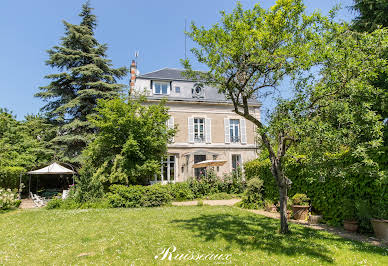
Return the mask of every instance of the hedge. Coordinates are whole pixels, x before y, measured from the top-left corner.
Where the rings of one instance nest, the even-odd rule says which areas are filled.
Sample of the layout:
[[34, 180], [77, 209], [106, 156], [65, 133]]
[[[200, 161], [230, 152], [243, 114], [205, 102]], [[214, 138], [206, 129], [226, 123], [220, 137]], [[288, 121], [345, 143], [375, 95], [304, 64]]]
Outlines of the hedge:
[[136, 186], [112, 185], [109, 188], [110, 192], [107, 194], [107, 198], [111, 207], [118, 208], [152, 207], [156, 207], [165, 205], [171, 202], [172, 198], [170, 195], [168, 187], [159, 184], [155, 185], [149, 186], [134, 185]]
[[[292, 161], [285, 164], [285, 175], [292, 180], [292, 184], [288, 194], [289, 198], [298, 193], [304, 193], [310, 198], [312, 209], [323, 215], [324, 220], [329, 224], [334, 225], [339, 225], [343, 222], [344, 216], [344, 211], [342, 206], [345, 199], [351, 199], [354, 203], [353, 208], [357, 209], [357, 215], [360, 223], [361, 231], [371, 231], [369, 218], [380, 216], [379, 218], [388, 219], [386, 211], [384, 211], [388, 205], [388, 195], [386, 189], [387, 186], [380, 182], [379, 179], [370, 174], [360, 172], [360, 174], [349, 173], [342, 175], [332, 175], [322, 180], [311, 177], [319, 175], [320, 169], [308, 170], [307, 166], [302, 162], [296, 162]], [[270, 171], [270, 163], [269, 159], [261, 160], [257, 159], [244, 164], [245, 174], [248, 180], [257, 177], [263, 180], [263, 198], [271, 200], [278, 201], [279, 195], [276, 183]], [[377, 214], [378, 207], [381, 212]]]
[[4, 167], [0, 168], [0, 187], [4, 188], [8, 188], [12, 189], [19, 188], [20, 174], [22, 174], [26, 171], [23, 167], [11, 166], [6, 166], [8, 167]]

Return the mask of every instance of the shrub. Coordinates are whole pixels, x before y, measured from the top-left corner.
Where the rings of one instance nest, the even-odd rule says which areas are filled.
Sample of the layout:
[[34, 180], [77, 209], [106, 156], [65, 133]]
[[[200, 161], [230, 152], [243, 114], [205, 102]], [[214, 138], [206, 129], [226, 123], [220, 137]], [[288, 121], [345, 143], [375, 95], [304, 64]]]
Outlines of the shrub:
[[6, 189], [0, 188], [0, 210], [6, 210], [14, 208], [16, 208], [20, 205], [21, 201], [19, 200], [18, 199], [18, 195], [17, 190]]
[[296, 194], [292, 197], [292, 201], [293, 205], [309, 206], [307, 205], [309, 205], [309, 201], [310, 199], [306, 196], [308, 195], [298, 193]]
[[168, 184], [167, 187], [171, 196], [174, 200], [182, 201], [183, 200], [190, 200], [194, 199], [194, 195], [188, 183], [186, 182], [178, 182], [180, 183], [176, 183]]
[[165, 186], [159, 184], [149, 186], [142, 186], [138, 185], [134, 186], [114, 185], [110, 186], [110, 192], [106, 195], [110, 206], [116, 208], [123, 207], [127, 208], [144, 207], [154, 207], [166, 205], [170, 202], [172, 198], [169, 193], [169, 189]]
[[56, 209], [61, 208], [62, 204], [62, 201], [64, 201], [60, 198], [54, 198], [49, 201], [48, 202], [46, 206], [46, 209]]
[[257, 178], [252, 178], [254, 179], [249, 180], [247, 184], [247, 188], [245, 192], [244, 193], [241, 204], [241, 207], [249, 209], [257, 209], [262, 207], [263, 205], [263, 201], [262, 192], [263, 182], [261, 179]]

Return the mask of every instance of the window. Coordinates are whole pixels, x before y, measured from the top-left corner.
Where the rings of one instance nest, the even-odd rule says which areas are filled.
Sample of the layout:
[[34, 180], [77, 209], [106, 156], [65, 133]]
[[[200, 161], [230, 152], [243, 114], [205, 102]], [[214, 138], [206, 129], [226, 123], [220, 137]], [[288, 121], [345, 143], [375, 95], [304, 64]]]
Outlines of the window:
[[205, 119], [201, 118], [194, 118], [194, 141], [197, 142], [204, 142], [205, 140], [204, 125], [205, 127]]
[[240, 120], [238, 119], [230, 119], [230, 141], [231, 143], [235, 143], [240, 142]]
[[232, 154], [232, 170], [235, 171], [239, 168], [237, 167], [241, 167], [241, 155], [239, 154]]
[[169, 182], [174, 182], [175, 180], [175, 157], [174, 155], [170, 155], [166, 157], [162, 160], [161, 172], [161, 176], [157, 176], [156, 181]]
[[195, 84], [193, 88], [192, 89], [192, 97], [195, 98], [204, 98], [204, 92], [203, 87], [199, 84]]
[[167, 82], [153, 82], [153, 86], [154, 94], [161, 95], [168, 95], [169, 93], [170, 84]]
[[[206, 176], [206, 167], [202, 168], [194, 168], [194, 174], [196, 178], [199, 178], [203, 176]], [[206, 155], [194, 155], [194, 163], [203, 162], [201, 161], [206, 161]]]
[[180, 93], [180, 87], [175, 87], [175, 91], [176, 93]]

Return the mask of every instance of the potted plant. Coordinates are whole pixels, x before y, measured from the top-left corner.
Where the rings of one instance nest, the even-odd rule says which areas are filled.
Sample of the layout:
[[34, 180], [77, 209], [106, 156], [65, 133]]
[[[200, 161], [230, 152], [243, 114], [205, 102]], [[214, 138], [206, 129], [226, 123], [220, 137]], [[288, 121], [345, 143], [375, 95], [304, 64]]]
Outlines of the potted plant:
[[309, 208], [309, 199], [306, 194], [302, 194], [298, 193], [292, 197], [292, 208], [293, 216], [295, 220], [307, 220], [308, 216]]
[[370, 220], [376, 237], [388, 242], [388, 211], [386, 207], [385, 208], [383, 203], [379, 203], [381, 204], [377, 204], [374, 213], [373, 218]]
[[353, 201], [349, 199], [345, 199], [343, 202], [342, 208], [343, 210], [343, 215], [344, 221], [343, 219], [344, 229], [351, 232], [356, 232], [358, 229], [359, 225], [357, 220], [356, 209], [354, 202], [355, 201]]

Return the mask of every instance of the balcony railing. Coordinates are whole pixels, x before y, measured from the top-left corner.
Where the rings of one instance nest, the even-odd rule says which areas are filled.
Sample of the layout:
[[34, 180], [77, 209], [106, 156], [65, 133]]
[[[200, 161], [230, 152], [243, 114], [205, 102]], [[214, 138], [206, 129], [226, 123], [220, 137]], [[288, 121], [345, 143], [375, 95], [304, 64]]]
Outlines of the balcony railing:
[[238, 136], [231, 136], [231, 141], [232, 143], [236, 143], [240, 142], [240, 137]]
[[194, 142], [199, 143], [205, 142], [205, 137], [203, 136], [195, 136], [194, 138]]

